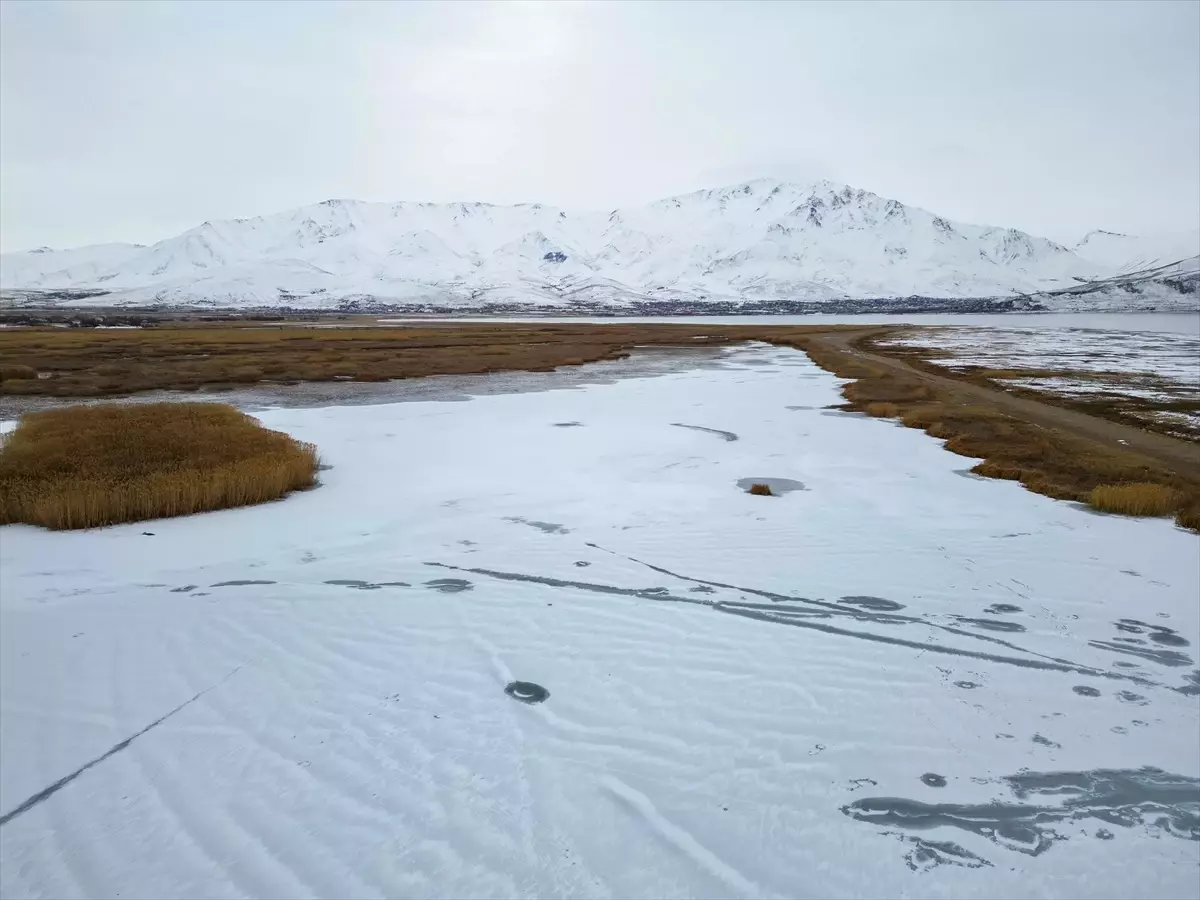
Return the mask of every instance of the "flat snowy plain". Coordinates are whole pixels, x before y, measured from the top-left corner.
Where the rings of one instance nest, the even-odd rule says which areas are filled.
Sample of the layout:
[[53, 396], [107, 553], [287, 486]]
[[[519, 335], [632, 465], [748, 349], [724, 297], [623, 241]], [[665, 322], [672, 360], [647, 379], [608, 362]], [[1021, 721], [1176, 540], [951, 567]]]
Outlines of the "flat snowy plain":
[[[965, 473], [971, 465], [919, 431], [832, 410], [840, 382], [794, 351], [754, 346], [725, 351], [718, 365], [582, 386], [556, 374], [527, 376], [544, 390], [471, 399], [263, 411], [263, 422], [317, 444], [328, 468], [318, 489], [265, 506], [67, 534], [11, 525], [0, 530], [0, 891], [5, 897], [554, 896], [589, 897], [1196, 897], [1200, 888], [1200, 539], [1166, 521], [1107, 517]], [[748, 477], [791, 489], [777, 497], [750, 497], [737, 484]], [[542, 703], [525, 691], [504, 691], [515, 680], [549, 691]]]

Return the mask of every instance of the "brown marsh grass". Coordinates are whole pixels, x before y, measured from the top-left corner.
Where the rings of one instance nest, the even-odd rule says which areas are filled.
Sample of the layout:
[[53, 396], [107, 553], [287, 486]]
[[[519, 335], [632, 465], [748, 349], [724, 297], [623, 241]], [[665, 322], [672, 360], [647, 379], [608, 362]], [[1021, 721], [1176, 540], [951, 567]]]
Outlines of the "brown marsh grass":
[[0, 444], [0, 524], [20, 522], [56, 529], [86, 528], [261, 503], [313, 485], [318, 462], [315, 447], [261, 426], [255, 419], [227, 405], [211, 403], [159, 403], [155, 404], [75, 406], [27, 414]]
[[895, 418], [899, 416], [899, 408], [895, 403], [879, 401], [874, 401], [866, 404], [864, 412], [873, 417], [886, 417]]
[[19, 364], [0, 364], [0, 382], [9, 381], [35, 379], [37, 378], [37, 371], [31, 366]]
[[660, 325], [463, 324], [346, 329], [315, 329], [296, 326], [163, 325], [155, 328], [103, 331], [89, 329], [25, 328], [0, 330], [0, 394], [39, 395], [62, 397], [117, 397], [150, 390], [215, 390], [224, 385], [344, 380], [371, 382], [438, 375], [457, 375], [519, 370], [540, 371], [627, 356], [634, 346], [680, 345], [697, 346], [728, 343], [731, 339], [710, 328], [712, 335], [699, 337], [696, 326]]
[[[937, 384], [878, 365], [863, 353], [845, 352], [818, 342], [805, 347], [815, 363], [841, 377], [855, 379], [843, 387], [846, 407], [872, 415], [899, 419], [903, 424], [944, 440], [946, 449], [957, 454], [982, 460], [970, 470], [977, 475], [1020, 482], [1028, 490], [1057, 499], [1087, 503], [1098, 509], [1130, 515], [1174, 515], [1178, 526], [1200, 531], [1200, 486], [1193, 478], [1165, 468], [1138, 455], [1113, 451], [1067, 434], [1053, 432], [975, 402], [966, 402]], [[850, 344], [869, 351], [888, 351], [869, 335]]]
[[1178, 492], [1161, 484], [1151, 483], [1133, 483], [1116, 485], [1101, 485], [1093, 489], [1089, 496], [1088, 501], [1091, 506], [1099, 510], [1133, 516], [1164, 516], [1177, 509], [1179, 504]]
[[752, 483], [748, 490], [748, 493], [757, 496], [773, 496], [773, 493], [769, 485], [765, 483]]
[[[1173, 471], [1140, 454], [1113, 452], [1084, 437], [1049, 430], [1006, 414], [977, 398], [967, 403], [951, 389], [920, 376], [927, 363], [917, 353], [872, 343], [889, 329], [836, 326], [787, 326], [671, 324], [616, 324], [461, 323], [379, 328], [313, 329], [291, 324], [166, 324], [141, 330], [41, 329], [0, 329], [0, 362], [11, 374], [0, 380], [0, 394], [39, 394], [66, 398], [120, 396], [147, 390], [224, 391], [246, 384], [336, 380], [377, 381], [442, 374], [469, 374], [519, 370], [540, 371], [627, 356], [636, 347], [705, 347], [755, 339], [805, 351], [816, 364], [851, 382], [842, 387], [846, 407], [890, 418], [944, 440], [950, 451], [982, 460], [972, 469], [978, 474], [1017, 481], [1031, 491], [1064, 500], [1089, 502], [1093, 491], [1102, 485], [1157, 484], [1174, 491], [1176, 522], [1200, 531], [1200, 484], [1193, 471]], [[873, 352], [900, 360], [918, 371], [889, 370], [870, 357]], [[961, 378], [995, 390], [996, 383], [972, 374]], [[856, 336], [841, 348], [831, 339], [840, 331]], [[951, 370], [938, 369], [941, 378], [956, 377]]]

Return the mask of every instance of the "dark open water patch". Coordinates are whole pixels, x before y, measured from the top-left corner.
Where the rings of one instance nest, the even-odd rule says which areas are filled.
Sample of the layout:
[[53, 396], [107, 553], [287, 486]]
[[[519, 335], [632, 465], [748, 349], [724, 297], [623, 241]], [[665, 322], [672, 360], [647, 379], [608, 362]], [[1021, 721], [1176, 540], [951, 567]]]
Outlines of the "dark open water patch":
[[1017, 613], [1023, 611], [1021, 607], [1012, 604], [1004, 603], [995, 603], [985, 609], [984, 612], [990, 614], [1000, 614]]
[[1099, 697], [1101, 692], [1096, 688], [1084, 685], [1077, 685], [1072, 687], [1072, 691], [1080, 696], [1091, 697]]
[[543, 703], [550, 695], [547, 689], [535, 683], [522, 681], [512, 681], [505, 688], [505, 693], [518, 701], [529, 704]]
[[[1164, 835], [1200, 842], [1200, 779], [1173, 774], [1151, 767], [1136, 769], [1103, 769], [1044, 773], [1024, 772], [989, 781], [1006, 786], [1015, 800], [982, 804], [930, 803], [901, 798], [863, 798], [841, 808], [842, 813], [861, 822], [905, 831], [925, 831], [935, 828], [956, 828], [983, 838], [1007, 850], [1037, 857], [1068, 836], [1055, 826], [1095, 819], [1109, 826], [1139, 827], [1155, 835]], [[1098, 839], [1108, 839], [1097, 831]]]
[[920, 776], [920, 779], [926, 786], [934, 788], [944, 788], [947, 784], [947, 779], [942, 775], [935, 773], [926, 773]]
[[739, 439], [737, 434], [732, 432], [701, 426], [679, 423], [669, 423], [675, 427], [679, 427], [708, 433], [720, 436], [725, 440], [729, 442], [737, 441]]

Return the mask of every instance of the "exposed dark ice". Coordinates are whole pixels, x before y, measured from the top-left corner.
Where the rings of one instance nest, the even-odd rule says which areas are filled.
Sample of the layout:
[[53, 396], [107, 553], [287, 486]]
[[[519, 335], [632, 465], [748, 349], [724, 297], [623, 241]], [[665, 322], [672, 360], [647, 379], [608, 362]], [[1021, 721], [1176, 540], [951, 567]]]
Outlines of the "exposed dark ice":
[[442, 579], [435, 579], [425, 582], [425, 586], [432, 588], [443, 593], [457, 593], [473, 589], [473, 584], [467, 580], [456, 578], [444, 578]]
[[[940, 827], [956, 828], [984, 838], [1003, 848], [1032, 856], [1040, 855], [1067, 836], [1054, 826], [1090, 819], [1125, 828], [1142, 827], [1147, 831], [1200, 842], [1200, 778], [1171, 774], [1150, 766], [1137, 769], [1102, 769], [1045, 773], [1025, 771], [991, 781], [1006, 786], [1017, 802], [994, 802], [978, 804], [929, 803], [897, 797], [862, 798], [840, 808], [845, 815], [863, 822], [893, 829], [922, 831]], [[1112, 835], [1101, 830], [1094, 835], [1103, 841]]]
[[533, 682], [512, 681], [505, 688], [505, 693], [518, 701], [529, 704], [535, 704], [543, 702], [549, 697], [549, 690]]
[[549, 534], [569, 534], [571, 530], [560, 524], [541, 521], [531, 520], [521, 517], [505, 517], [506, 521], [529, 526]]
[[856, 606], [875, 611], [882, 611], [893, 612], [905, 609], [904, 605], [892, 600], [868, 595], [848, 595], [841, 598], [842, 602], [847, 605]]

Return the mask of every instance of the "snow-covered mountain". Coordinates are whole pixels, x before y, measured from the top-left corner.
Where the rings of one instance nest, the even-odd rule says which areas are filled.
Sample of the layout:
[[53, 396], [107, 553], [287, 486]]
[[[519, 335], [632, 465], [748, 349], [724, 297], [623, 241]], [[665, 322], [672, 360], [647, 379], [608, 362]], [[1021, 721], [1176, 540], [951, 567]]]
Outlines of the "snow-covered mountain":
[[96, 280], [112, 268], [121, 264], [139, 251], [145, 249], [141, 244], [108, 243], [65, 250], [55, 250], [48, 247], [41, 247], [28, 252], [0, 254], [0, 285], [7, 286], [37, 285], [60, 272], [70, 271], [73, 278], [81, 281]]
[[806, 301], [911, 297], [976, 298], [1028, 294], [1115, 273], [1119, 264], [1085, 257], [1057, 243], [1016, 230], [959, 223], [866, 191], [825, 181], [805, 185], [763, 179], [669, 198], [641, 207], [603, 212], [577, 212], [537, 204], [433, 203], [332, 200], [265, 217], [210, 222], [149, 246], [115, 244], [60, 251], [46, 249], [0, 256], [0, 286], [9, 292], [105, 291], [85, 302], [109, 305], [291, 306], [329, 309], [353, 300], [398, 304], [421, 303], [449, 307], [501, 302], [554, 306], [581, 300], [619, 305], [632, 301], [784, 299]]
[[1124, 270], [1143, 269], [1175, 262], [1200, 255], [1200, 230], [1180, 235], [1156, 236], [1136, 236], [1101, 230], [1094, 230], [1085, 235], [1073, 249], [1075, 253], [1084, 259], [1102, 266]]

